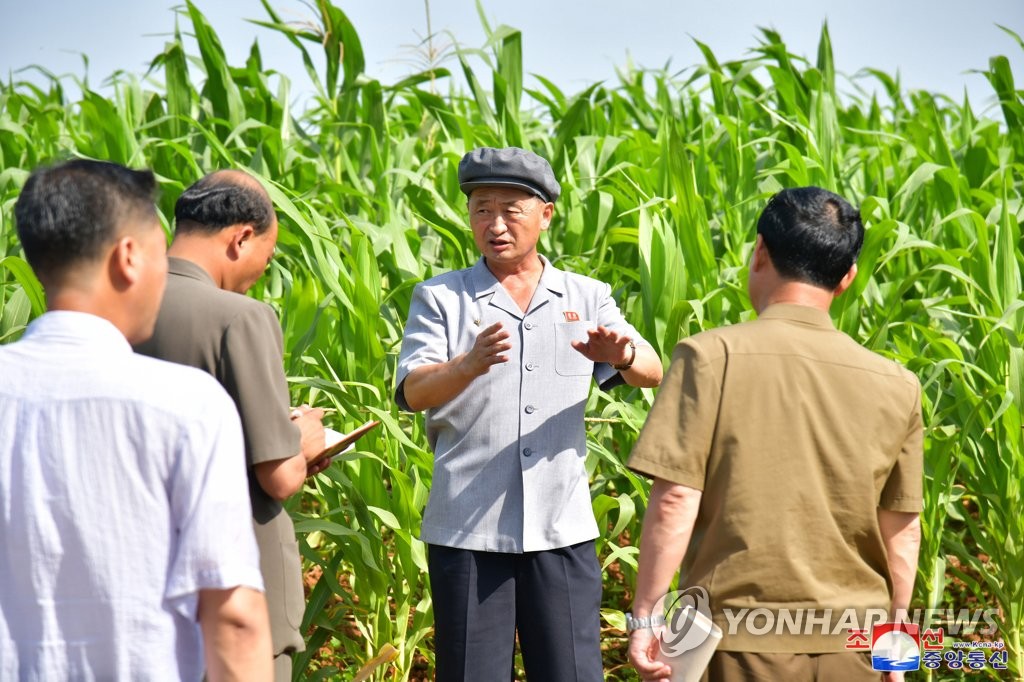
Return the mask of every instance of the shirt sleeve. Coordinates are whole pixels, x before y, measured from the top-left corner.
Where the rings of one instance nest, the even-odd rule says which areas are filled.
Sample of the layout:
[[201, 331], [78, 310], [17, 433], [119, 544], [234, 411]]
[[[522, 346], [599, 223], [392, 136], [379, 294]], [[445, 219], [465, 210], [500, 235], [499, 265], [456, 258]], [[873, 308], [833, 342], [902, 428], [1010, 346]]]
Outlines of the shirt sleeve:
[[245, 449], [249, 465], [292, 457], [301, 451], [300, 431], [290, 418], [288, 385], [283, 368], [283, 342], [281, 328], [273, 311], [268, 305], [249, 306], [232, 320], [223, 337], [223, 384], [236, 401], [245, 436]]
[[628, 462], [629, 467], [644, 474], [700, 490], [704, 489], [706, 468], [716, 427], [721, 393], [720, 380], [716, 373], [714, 365], [702, 347], [690, 338], [677, 344], [671, 364]]
[[923, 510], [923, 425], [921, 411], [921, 390], [919, 381], [907, 371], [915, 385], [913, 402], [907, 422], [907, 427], [900, 453], [880, 495], [879, 506], [884, 509], [900, 512], [919, 512]]
[[229, 396], [212, 379], [196, 399], [201, 405], [195, 421], [184, 425], [173, 469], [167, 485], [176, 540], [172, 550], [165, 598], [172, 608], [191, 620], [196, 620], [199, 591], [206, 589], [228, 589], [243, 586], [263, 591], [258, 552], [252, 523], [240, 421]]
[[428, 287], [421, 283], [414, 288], [411, 305], [404, 332], [396, 375], [395, 400], [401, 409], [410, 410], [404, 395], [404, 382], [410, 372], [419, 367], [450, 361], [444, 313]]
[[[651, 346], [648, 342], [640, 336], [636, 328], [625, 319], [611, 294], [611, 286], [603, 282], [597, 316], [597, 324], [617, 333], [629, 337], [638, 346]], [[595, 363], [594, 370], [595, 379], [602, 390], [607, 390], [626, 383], [619, 371], [614, 369], [610, 363]]]

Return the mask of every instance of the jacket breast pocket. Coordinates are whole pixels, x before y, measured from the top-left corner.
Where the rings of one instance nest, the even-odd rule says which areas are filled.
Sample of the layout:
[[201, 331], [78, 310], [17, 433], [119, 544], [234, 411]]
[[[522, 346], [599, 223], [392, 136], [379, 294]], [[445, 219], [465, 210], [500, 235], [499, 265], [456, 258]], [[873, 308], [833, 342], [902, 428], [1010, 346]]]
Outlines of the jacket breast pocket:
[[579, 341], [584, 342], [588, 341], [587, 331], [595, 327], [591, 321], [580, 320], [582, 321], [562, 322], [555, 323], [555, 369], [557, 374], [564, 376], [578, 376], [589, 375], [593, 373], [594, 363], [572, 347], [571, 341]]

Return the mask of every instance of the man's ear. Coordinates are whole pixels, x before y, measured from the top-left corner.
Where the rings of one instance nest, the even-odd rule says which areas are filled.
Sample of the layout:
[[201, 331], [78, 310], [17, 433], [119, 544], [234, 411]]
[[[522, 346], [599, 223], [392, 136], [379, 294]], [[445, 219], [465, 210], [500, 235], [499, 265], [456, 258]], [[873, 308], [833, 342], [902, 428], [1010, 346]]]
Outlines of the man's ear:
[[141, 245], [133, 235], [122, 235], [115, 243], [109, 254], [108, 261], [108, 269], [113, 286], [120, 291], [125, 290], [140, 279], [143, 266], [143, 255]]
[[553, 217], [554, 204], [550, 202], [546, 202], [542, 210], [542, 230], [547, 230]]
[[756, 240], [750, 263], [750, 271], [757, 272], [761, 271], [764, 267], [770, 263], [770, 258], [762, 235], [758, 233]]
[[253, 226], [249, 224], [241, 224], [228, 229], [232, 230], [231, 235], [231, 239], [228, 245], [228, 255], [232, 260], [236, 260], [241, 257], [242, 252], [248, 245], [255, 233]]
[[833, 295], [837, 297], [846, 291], [851, 286], [857, 275], [857, 265], [853, 264], [834, 290]]

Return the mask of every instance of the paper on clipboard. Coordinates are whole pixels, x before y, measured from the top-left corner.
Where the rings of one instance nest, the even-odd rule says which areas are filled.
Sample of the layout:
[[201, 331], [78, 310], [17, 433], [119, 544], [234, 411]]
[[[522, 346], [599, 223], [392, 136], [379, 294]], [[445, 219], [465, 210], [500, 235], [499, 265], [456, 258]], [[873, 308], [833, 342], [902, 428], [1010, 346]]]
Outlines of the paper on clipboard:
[[371, 430], [379, 426], [381, 422], [377, 420], [372, 420], [347, 433], [342, 433], [328, 428], [324, 428], [326, 448], [308, 462], [306, 466], [313, 466], [327, 459], [352, 449], [356, 441]]
[[708, 616], [688, 604], [670, 618], [661, 637], [658, 660], [672, 667], [670, 682], [699, 682], [713, 655], [722, 637], [722, 630]]

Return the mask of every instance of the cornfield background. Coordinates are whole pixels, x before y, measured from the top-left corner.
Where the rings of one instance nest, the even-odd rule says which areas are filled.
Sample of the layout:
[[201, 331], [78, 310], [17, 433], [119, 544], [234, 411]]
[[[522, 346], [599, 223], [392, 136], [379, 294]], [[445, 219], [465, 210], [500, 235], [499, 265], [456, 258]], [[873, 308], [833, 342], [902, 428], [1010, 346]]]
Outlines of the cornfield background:
[[[827, 27], [813, 63], [790, 53], [780, 35], [766, 29], [747, 60], [722, 63], [702, 44], [704, 63], [677, 74], [625, 68], [617, 81], [568, 94], [538, 75], [533, 89], [524, 84], [521, 35], [514, 28], [484, 26], [489, 40], [481, 50], [456, 49], [443, 61], [391, 85], [367, 78], [357, 31], [339, 7], [318, 0], [319, 26], [287, 24], [265, 0], [265, 26], [284, 34], [302, 54], [318, 91], [310, 106], [295, 108], [289, 84], [254, 45], [245, 64], [227, 64], [217, 34], [194, 4], [185, 2], [174, 34], [146, 74], [117, 74], [103, 95], [80, 79], [72, 97], [66, 80], [50, 75], [42, 86], [13, 75], [0, 88], [0, 342], [12, 342], [44, 307], [43, 292], [24, 261], [12, 225], [12, 206], [31, 168], [77, 155], [154, 169], [161, 182], [164, 223], [182, 189], [213, 168], [240, 167], [266, 180], [281, 218], [280, 250], [267, 275], [250, 293], [280, 310], [293, 400], [337, 408], [327, 424], [345, 431], [373, 417], [386, 425], [310, 483], [289, 505], [301, 537], [309, 599], [305, 616], [308, 650], [296, 658], [296, 679], [422, 679], [432, 675], [431, 609], [424, 548], [416, 537], [433, 467], [420, 417], [399, 412], [391, 400], [395, 362], [414, 283], [476, 260], [455, 170], [463, 152], [480, 145], [528, 147], [550, 159], [565, 189], [541, 248], [558, 266], [611, 282], [621, 308], [666, 359], [680, 337], [752, 317], [743, 279], [757, 215], [767, 197], [782, 187], [816, 184], [858, 201], [868, 229], [857, 281], [832, 309], [838, 327], [873, 349], [906, 365], [923, 381], [926, 428], [926, 506], [915, 606], [938, 608], [999, 608], [999, 634], [1010, 650], [1008, 678], [1024, 679], [1024, 482], [1021, 215], [1024, 172], [1024, 98], [1005, 57], [995, 56], [984, 73], [1000, 103], [1002, 122], [978, 115], [969, 104], [930, 92], [904, 92], [895, 76], [873, 70], [852, 81], [835, 73]], [[650, 485], [623, 465], [655, 393], [645, 390], [595, 391], [588, 405], [589, 470], [605, 575], [604, 612], [605, 669], [609, 679], [636, 679], [625, 661], [623, 623], [635, 575], [637, 539]], [[309, 52], [321, 50], [327, 66], [317, 70]]]

